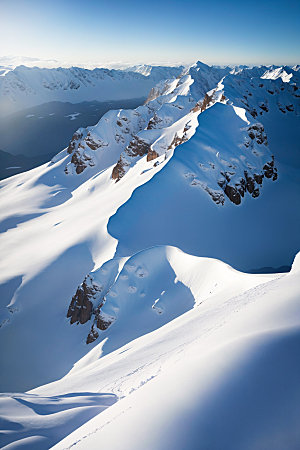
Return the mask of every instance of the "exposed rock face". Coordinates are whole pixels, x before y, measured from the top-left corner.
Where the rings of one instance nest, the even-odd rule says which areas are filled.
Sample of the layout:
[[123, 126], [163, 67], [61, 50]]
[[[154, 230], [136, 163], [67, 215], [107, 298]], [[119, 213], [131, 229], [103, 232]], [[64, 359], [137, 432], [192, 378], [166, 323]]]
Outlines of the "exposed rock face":
[[101, 331], [105, 331], [115, 320], [115, 318], [113, 317], [108, 316], [103, 313], [102, 314], [101, 308], [105, 302], [105, 297], [104, 300], [93, 312], [93, 315], [92, 320], [93, 320], [90, 332], [89, 333], [86, 340], [86, 344], [89, 344], [93, 342], [99, 337], [99, 333], [96, 329], [95, 327], [97, 327], [97, 329]]
[[[268, 140], [263, 125], [257, 122], [251, 124], [244, 128], [240, 128], [240, 124], [237, 123], [237, 130], [240, 135], [240, 142], [235, 140], [231, 143], [232, 147], [232, 152], [228, 146], [228, 141], [224, 148], [224, 153], [221, 145], [216, 148], [212, 147], [208, 147], [204, 144], [201, 150], [197, 155], [193, 165], [195, 172], [187, 172], [183, 175], [187, 178], [190, 186], [202, 188], [211, 198], [218, 205], [224, 206], [226, 199], [236, 205], [240, 205], [243, 198], [247, 195], [257, 198], [260, 194], [264, 178], [269, 178], [276, 182], [277, 176], [277, 170], [275, 166], [275, 161], [268, 148]], [[224, 105], [225, 108], [230, 108], [230, 105]], [[204, 132], [204, 143], [206, 137]], [[226, 133], [225, 128], [222, 132]], [[217, 108], [223, 112], [220, 107]]]
[[173, 89], [176, 87], [181, 77], [181, 75], [176, 76], [176, 80], [172, 79], [166, 80], [160, 82], [150, 90], [148, 97], [145, 102], [145, 105], [154, 100], [162, 95], [169, 89], [171, 85], [173, 85]]
[[88, 155], [85, 153], [80, 153], [79, 151], [75, 151], [72, 155], [71, 162], [75, 167], [76, 173], [79, 174], [83, 172], [85, 168], [89, 165], [91, 167], [95, 165], [92, 158]]
[[220, 174], [224, 176], [224, 178], [218, 181], [219, 186], [221, 187], [226, 195], [234, 204], [239, 205], [246, 192], [248, 192], [253, 198], [257, 198], [259, 196], [264, 176], [273, 180], [276, 181], [277, 177], [277, 170], [274, 163], [274, 158], [272, 155], [272, 160], [264, 165], [261, 173], [256, 173], [250, 174], [246, 169], [244, 172], [244, 177], [239, 179], [239, 181], [234, 184], [230, 184], [231, 178], [227, 171], [226, 174], [222, 173]]
[[70, 154], [75, 150], [77, 142], [78, 141], [83, 138], [83, 132], [79, 129], [74, 133], [67, 149], [67, 152]]
[[[126, 148], [124, 152], [121, 155], [117, 164], [113, 169], [112, 174], [112, 179], [119, 181], [125, 174], [127, 170], [133, 162], [137, 159], [147, 155], [147, 161], [149, 162], [159, 157], [160, 155], [157, 151], [153, 149], [151, 144], [138, 136], [134, 136], [134, 138]], [[187, 133], [191, 127], [188, 122], [184, 127], [181, 138], [176, 132], [170, 144], [165, 146], [162, 154], [168, 150], [173, 149], [179, 145], [187, 141], [188, 139]]]
[[150, 149], [147, 154], [147, 160], [148, 162], [155, 159], [159, 156], [157, 152], [153, 150]]
[[181, 137], [180, 138], [176, 132], [175, 135], [171, 143], [168, 148], [168, 150], [173, 149], [182, 144], [188, 140], [187, 133], [190, 128], [190, 124], [186, 124], [183, 130], [183, 133]]
[[[120, 157], [118, 162], [113, 169], [112, 174], [112, 179], [118, 181], [124, 176], [126, 171], [125, 168], [131, 164], [128, 160], [134, 158], [143, 156], [150, 153], [151, 154], [150, 158], [155, 154], [152, 152], [150, 144], [145, 141], [138, 136], [134, 136], [133, 140], [132, 140], [123, 153]], [[151, 158], [154, 159], [154, 157]]]
[[277, 169], [275, 166], [274, 157], [272, 154], [272, 159], [271, 161], [266, 163], [263, 168], [264, 172], [264, 174], [267, 178], [271, 178], [274, 182], [276, 180], [278, 176], [277, 173]]
[[93, 342], [99, 337], [99, 334], [96, 329], [95, 331], [94, 325], [92, 325], [91, 329], [88, 335], [86, 340], [86, 344], [89, 344]]
[[101, 291], [101, 288], [95, 283], [90, 275], [87, 275], [81, 285], [78, 287], [76, 292], [72, 299], [67, 313], [67, 317], [70, 318], [70, 323], [72, 324], [77, 322], [83, 324], [90, 320], [93, 310], [93, 301]]
[[[172, 97], [165, 95], [133, 110], [112, 110], [107, 112], [100, 120], [97, 125], [84, 129], [80, 129], [74, 134], [67, 150], [71, 157], [67, 163], [65, 169], [65, 174], [80, 174], [89, 167], [93, 167], [97, 166], [100, 170], [116, 163], [113, 171], [112, 178], [118, 181], [123, 176], [125, 172], [124, 168], [130, 165], [128, 158], [137, 158], [142, 156], [147, 153], [150, 146], [145, 140], [138, 136], [138, 133], [144, 130], [147, 124], [151, 123], [151, 118], [155, 118], [156, 110], [159, 108]], [[100, 167], [103, 160], [104, 167]]]
[[78, 287], [75, 294], [72, 299], [68, 309], [67, 316], [70, 320], [70, 323], [84, 324], [90, 321], [90, 330], [87, 336], [86, 341], [87, 344], [94, 342], [99, 336], [99, 330], [104, 331], [114, 322], [115, 318], [110, 315], [103, 313], [102, 308], [106, 301], [106, 296], [109, 292], [113, 284], [118, 273], [118, 259], [113, 259], [100, 268], [98, 270], [87, 275], [83, 281]]
[[[268, 144], [267, 136], [266, 135], [263, 125], [260, 123], [256, 123], [248, 128], [248, 134], [251, 140], [256, 140], [256, 141], [259, 145], [263, 144], [267, 146]], [[244, 144], [247, 146], [251, 145], [250, 144], [250, 142], [248, 142]]]
[[176, 132], [175, 135], [169, 147], [169, 149], [175, 148], [181, 144], [187, 141], [187, 139], [184, 135], [181, 137], [178, 136]]
[[254, 107], [252, 108], [248, 107], [249, 113], [253, 116], [251, 117], [255, 118], [259, 115], [258, 114], [255, 108]]
[[145, 105], [147, 105], [155, 100], [165, 93], [169, 86], [168, 84], [168, 80], [164, 80], [166, 81], [162, 81], [152, 88], [151, 89], [147, 98], [144, 104]]
[[[281, 113], [286, 114], [289, 112], [299, 115], [299, 104], [296, 99], [299, 98], [299, 91], [298, 86], [285, 78], [285, 80], [280, 77], [278, 71], [277, 78], [269, 78], [266, 72], [261, 78], [252, 77], [250, 83], [248, 78], [245, 71], [243, 77], [236, 76], [231, 74], [226, 77], [224, 81], [224, 93], [226, 94], [228, 88], [232, 92], [233, 87], [235, 91], [235, 99], [230, 96], [230, 100], [237, 106], [243, 107], [251, 114], [253, 118], [261, 117], [262, 119], [269, 114], [270, 111], [276, 112], [277, 107]], [[292, 80], [298, 81], [294, 73]], [[248, 70], [250, 77], [252, 72]], [[249, 84], [251, 87], [251, 93], [249, 89]]]
[[71, 160], [71, 171], [69, 166], [66, 166], [65, 171], [66, 175], [67, 174], [71, 173], [73, 168], [75, 169], [75, 173], [78, 174], [82, 173], [88, 166], [92, 167], [95, 166], [95, 161], [93, 157], [93, 152], [94, 152], [102, 147], [107, 147], [108, 143], [95, 136], [87, 129], [78, 129], [74, 134], [67, 149], [67, 152], [72, 155]]
[[[149, 162], [166, 152], [170, 148], [174, 148], [189, 139], [190, 135], [184, 131], [182, 136], [180, 129], [166, 133], [165, 138], [163, 133], [151, 133], [147, 135], [146, 131], [168, 129], [190, 112], [197, 113], [202, 112], [216, 101], [211, 94], [205, 94], [205, 89], [214, 84], [213, 80], [208, 82], [209, 74], [213, 71], [213, 78], [217, 80], [222, 71], [216, 70], [202, 64], [197, 63], [192, 72], [199, 82], [204, 82], [203, 86], [198, 86], [193, 95], [190, 88], [193, 83], [191, 74], [186, 73], [179, 76], [175, 79], [166, 80], [161, 82], [152, 89], [146, 103], [135, 110], [110, 112], [101, 118], [98, 124], [85, 130], [79, 130], [73, 137], [68, 148], [68, 153], [72, 155], [71, 160], [65, 168], [65, 174], [80, 174], [88, 167], [98, 166], [98, 156], [103, 154], [97, 151], [104, 147], [114, 148], [113, 153], [119, 156], [112, 172], [112, 179], [118, 181], [124, 176], [130, 166], [135, 164], [136, 160], [146, 155]], [[196, 104], [198, 98], [202, 98], [192, 110], [191, 106]], [[119, 153], [115, 147], [116, 143], [119, 147]], [[105, 135], [105, 140], [99, 137]], [[157, 143], [156, 147], [151, 146]]]
[[118, 181], [125, 175], [125, 172], [121, 158], [120, 158], [118, 162], [114, 168], [113, 167], [112, 175], [112, 179]]
[[209, 105], [212, 101], [213, 100], [213, 96], [210, 96], [206, 93], [203, 101], [201, 107], [201, 112], [205, 111], [205, 110]]
[[[259, 172], [256, 168], [244, 170], [243, 177], [241, 177], [234, 183], [232, 183], [232, 178], [236, 175], [235, 171], [224, 171], [220, 172], [222, 178], [218, 180], [218, 184], [222, 189], [231, 202], [237, 205], [241, 204], [242, 199], [247, 191], [254, 199], [259, 196], [264, 176], [273, 180], [276, 181], [277, 177], [277, 171], [274, 160], [274, 156], [271, 156], [271, 161], [265, 163]], [[247, 131], [250, 139], [245, 141], [244, 145], [256, 156], [261, 156], [255, 145], [267, 147], [268, 143], [267, 137], [263, 125], [260, 123], [256, 123], [250, 126], [249, 126]]]
[[145, 104], [146, 104], [151, 101], [155, 99], [160, 95], [161, 95], [161, 94], [157, 88], [156, 87], [152, 87], [150, 91], [148, 96], [145, 102]]
[[[206, 93], [203, 100], [197, 102], [195, 106], [191, 111], [195, 112], [199, 111], [204, 112], [209, 105], [210, 107], [213, 102], [213, 95], [211, 95], [211, 96]], [[223, 96], [224, 98], [226, 97], [224, 96]]]
[[159, 124], [161, 124], [163, 122], [162, 119], [159, 118], [157, 114], [154, 114], [152, 118], [150, 120], [147, 126], [147, 130], [153, 129], [155, 128], [159, 128]]
[[101, 306], [98, 307], [95, 313], [95, 321], [97, 328], [101, 330], [101, 331], [105, 331], [114, 321], [115, 320], [113, 317], [109, 317], [101, 312]]
[[135, 136], [133, 140], [130, 143], [125, 151], [127, 152], [128, 156], [132, 157], [143, 156], [148, 153], [150, 149], [150, 145], [142, 139], [136, 136]]
[[[224, 191], [227, 196], [234, 204], [239, 205], [241, 202], [241, 195], [236, 187], [228, 184], [225, 184]], [[221, 183], [220, 186], [222, 187]]]

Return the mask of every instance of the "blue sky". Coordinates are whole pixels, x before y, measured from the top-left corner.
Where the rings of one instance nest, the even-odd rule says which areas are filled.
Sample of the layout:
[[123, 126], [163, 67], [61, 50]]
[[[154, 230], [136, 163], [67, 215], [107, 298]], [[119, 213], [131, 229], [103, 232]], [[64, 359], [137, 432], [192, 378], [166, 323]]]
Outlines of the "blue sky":
[[218, 0], [153, 0], [147, 1], [125, 0], [0, 0], [0, 56], [9, 55], [18, 55], [43, 58], [83, 64], [88, 62], [173, 63], [181, 62], [188, 63], [199, 59], [207, 63], [266, 64], [292, 64], [300, 62], [300, 0], [273, 1], [269, 0], [254, 1]]

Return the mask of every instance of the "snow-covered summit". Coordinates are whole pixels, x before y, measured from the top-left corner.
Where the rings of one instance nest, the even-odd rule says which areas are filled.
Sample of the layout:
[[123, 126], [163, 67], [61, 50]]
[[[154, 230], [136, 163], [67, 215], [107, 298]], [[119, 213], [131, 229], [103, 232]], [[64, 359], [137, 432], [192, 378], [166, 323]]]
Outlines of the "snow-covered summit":
[[[215, 146], [216, 158], [203, 152], [192, 172], [186, 171], [186, 177], [190, 178], [191, 184], [200, 187], [210, 194], [213, 200], [218, 204], [224, 204], [226, 195], [234, 204], [239, 204], [246, 191], [254, 197], [258, 197], [264, 177], [277, 180], [277, 171], [274, 156], [268, 149], [268, 142], [264, 127], [259, 121], [257, 109], [260, 108], [260, 116], [264, 110], [264, 103], [259, 91], [253, 99], [250, 91], [251, 102], [256, 104], [251, 107], [244, 100], [248, 91], [247, 87], [255, 82], [249, 80], [249, 73], [229, 73], [229, 69], [218, 69], [198, 62], [178, 79], [161, 82], [151, 92], [147, 103], [132, 112], [122, 111], [111, 112], [104, 116], [97, 125], [87, 130], [79, 130], [74, 136], [68, 148], [71, 155], [65, 169], [66, 174], [75, 173], [80, 174], [87, 168], [99, 170], [107, 167], [107, 157], [110, 156], [109, 163], [119, 154], [119, 159], [112, 173], [112, 178], [119, 181], [136, 161], [145, 155], [149, 161], [165, 156], [177, 146], [189, 140], [193, 135], [197, 127], [199, 114], [209, 107], [217, 103], [224, 103], [224, 107], [214, 106], [208, 114], [212, 116], [212, 124], [217, 123], [226, 130], [230, 130], [223, 141]], [[223, 87], [231, 84], [228, 80], [233, 80], [235, 91], [228, 91]], [[237, 123], [236, 134], [232, 133], [236, 117]], [[292, 87], [289, 91], [292, 96], [297, 94]], [[257, 73], [256, 69], [251, 69], [252, 76]], [[246, 107], [250, 115], [246, 118], [246, 110], [242, 107]], [[234, 92], [238, 93], [238, 100], [234, 96]], [[198, 133], [203, 133], [200, 126]], [[259, 74], [265, 73], [261, 68]], [[207, 143], [211, 143], [210, 135]], [[243, 127], [241, 119], [245, 122]]]

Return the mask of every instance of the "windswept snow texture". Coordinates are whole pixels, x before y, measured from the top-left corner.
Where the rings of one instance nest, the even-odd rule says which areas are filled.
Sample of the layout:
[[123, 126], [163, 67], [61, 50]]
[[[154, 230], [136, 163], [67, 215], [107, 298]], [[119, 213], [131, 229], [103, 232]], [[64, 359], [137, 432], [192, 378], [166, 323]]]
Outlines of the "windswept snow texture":
[[[86, 391], [84, 368], [86, 363], [108, 358], [120, 348], [176, 323], [204, 305], [211, 295], [220, 295], [220, 300], [225, 301], [274, 277], [248, 276], [229, 269], [224, 263], [242, 271], [290, 265], [299, 248], [300, 210], [299, 106], [298, 73], [295, 69], [257, 68], [220, 69], [198, 62], [183, 74], [167, 73], [167, 79], [161, 81], [164, 69], [153, 69], [148, 77], [158, 72], [159, 79], [145, 104], [135, 109], [108, 111], [95, 126], [78, 128], [67, 147], [46, 164], [1, 182], [1, 234], [0, 238], [1, 254], [0, 270], [1, 296], [0, 315], [1, 391], [25, 391], [61, 378], [80, 369], [80, 392]], [[96, 391], [121, 395], [110, 385], [109, 389], [101, 386]], [[105, 79], [110, 75], [94, 70], [93, 75]], [[225, 262], [213, 262], [199, 257], [209, 257]], [[186, 261], [187, 273], [181, 265], [178, 260]], [[63, 77], [65, 72], [57, 69], [54, 74]], [[131, 79], [131, 72], [125, 72], [124, 79]], [[139, 83], [132, 94], [137, 98]], [[70, 386], [63, 393], [74, 392]], [[134, 77], [146, 77], [135, 72]]]
[[[1, 448], [21, 448], [41, 450], [50, 448], [57, 442], [87, 421], [114, 403], [117, 399], [115, 395], [84, 392], [79, 392], [75, 393], [67, 393], [63, 395], [45, 397], [32, 394], [0, 394], [0, 426], [5, 432], [0, 434], [0, 442]], [[9, 445], [12, 441], [13, 435], [13, 444]]]
[[[190, 290], [196, 301], [193, 308], [163, 326], [128, 343], [100, 359], [103, 343], [99, 344], [62, 379], [24, 394], [11, 394], [0, 399], [1, 416], [7, 421], [1, 439], [1, 445], [11, 443], [9, 448], [43, 448], [58, 441], [61, 431], [69, 435], [55, 445], [55, 449], [83, 448], [96, 449], [100, 445], [109, 450], [195, 449], [258, 450], [264, 448], [297, 450], [299, 441], [299, 382], [300, 368], [298, 354], [300, 330], [299, 307], [300, 268], [298, 255], [289, 274], [250, 275], [238, 272], [220, 261], [187, 255], [174, 248], [152, 248], [144, 254], [147, 261], [158, 262], [163, 254], [176, 274], [176, 279]], [[127, 306], [127, 319], [131, 319], [130, 300], [119, 303]], [[137, 267], [128, 261], [131, 275], [135, 275]], [[131, 324], [124, 320], [122, 326], [124, 335]], [[181, 299], [183, 305], [189, 297], [183, 291]], [[95, 408], [112, 405], [101, 413]], [[141, 262], [141, 254], [135, 257], [135, 262]], [[137, 273], [145, 273], [145, 267]]]

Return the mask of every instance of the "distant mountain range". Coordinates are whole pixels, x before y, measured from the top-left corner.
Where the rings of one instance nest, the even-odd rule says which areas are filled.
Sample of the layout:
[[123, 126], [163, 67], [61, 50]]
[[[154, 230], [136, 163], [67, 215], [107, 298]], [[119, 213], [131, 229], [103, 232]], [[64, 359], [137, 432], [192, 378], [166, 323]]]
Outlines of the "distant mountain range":
[[77, 103], [96, 100], [101, 102], [105, 101], [146, 97], [153, 86], [161, 80], [178, 76], [182, 73], [183, 67], [138, 66], [130, 70], [120, 70], [97, 68], [92, 70], [75, 67], [67, 68], [51, 68], [53, 69], [34, 67], [19, 66], [12, 70], [4, 70], [0, 79], [0, 117], [13, 113], [22, 109], [53, 101]]

